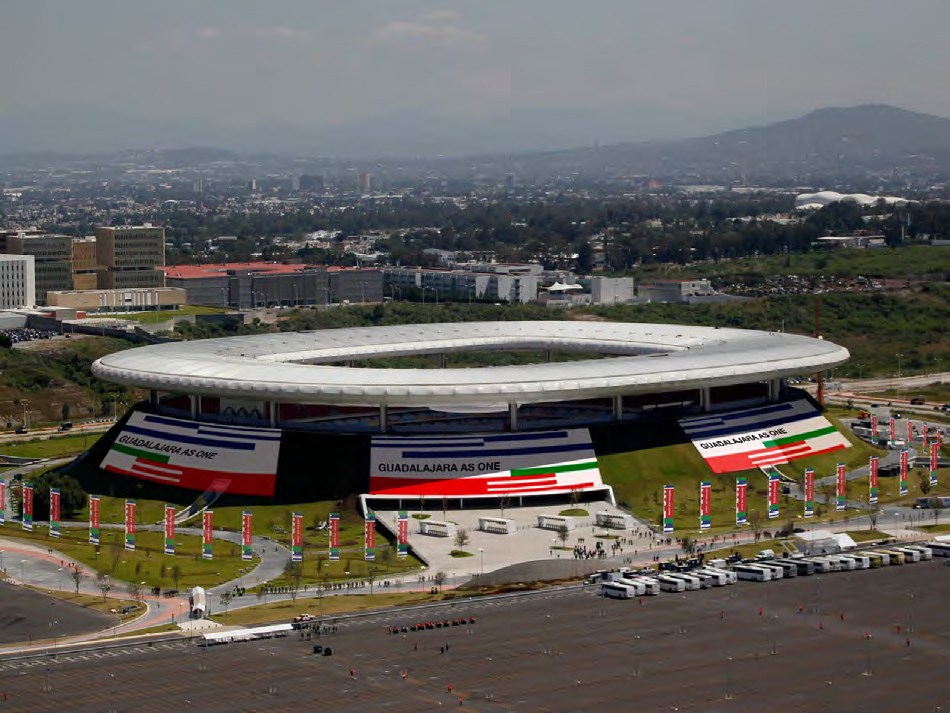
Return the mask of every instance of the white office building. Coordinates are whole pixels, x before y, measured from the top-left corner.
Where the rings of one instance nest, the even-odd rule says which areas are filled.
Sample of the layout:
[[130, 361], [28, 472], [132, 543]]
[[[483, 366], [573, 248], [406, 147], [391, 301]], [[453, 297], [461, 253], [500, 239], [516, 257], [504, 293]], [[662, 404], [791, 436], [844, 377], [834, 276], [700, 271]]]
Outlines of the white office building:
[[0, 309], [14, 309], [33, 308], [36, 303], [35, 259], [33, 255], [20, 255], [0, 254]]

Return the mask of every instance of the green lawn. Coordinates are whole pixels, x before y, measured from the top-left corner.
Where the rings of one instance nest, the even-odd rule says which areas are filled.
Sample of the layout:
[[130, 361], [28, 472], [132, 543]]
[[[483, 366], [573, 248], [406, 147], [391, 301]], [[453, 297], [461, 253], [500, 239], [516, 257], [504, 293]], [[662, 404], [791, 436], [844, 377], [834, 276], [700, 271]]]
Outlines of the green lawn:
[[220, 314], [225, 313], [230, 310], [220, 308], [192, 305], [182, 305], [180, 309], [163, 311], [150, 311], [134, 313], [124, 313], [111, 315], [117, 319], [132, 320], [145, 324], [152, 324], [164, 322], [175, 317], [194, 315], [199, 315]]
[[[163, 555], [163, 532], [137, 532], [135, 551], [124, 550], [124, 533], [120, 530], [102, 530], [99, 552], [88, 541], [88, 528], [63, 530], [63, 536], [57, 539], [49, 537], [45, 527], [26, 532], [16, 527], [2, 527], [0, 532], [5, 536], [28, 540], [54, 550], [80, 562], [92, 571], [103, 572], [122, 581], [144, 583], [145, 587], [159, 586], [167, 588], [174, 587], [184, 590], [196, 586], [210, 587], [239, 577], [241, 568], [259, 561], [258, 557], [251, 563], [244, 563], [240, 557], [240, 546], [217, 540], [213, 543], [215, 559], [211, 561], [200, 559], [201, 537], [178, 535], [176, 539], [177, 555]], [[175, 566], [180, 570], [178, 581], [174, 578]], [[64, 584], [70, 584], [64, 575]]]
[[86, 434], [76, 433], [60, 436], [56, 435], [44, 440], [20, 441], [4, 444], [0, 449], [3, 455], [28, 458], [54, 458], [77, 455], [83, 452], [97, 440], [103, 434], [96, 432]]
[[855, 542], [859, 544], [874, 541], [883, 540], [887, 540], [891, 538], [891, 536], [878, 530], [861, 530], [857, 531], [847, 531], [845, 534], [849, 535]]

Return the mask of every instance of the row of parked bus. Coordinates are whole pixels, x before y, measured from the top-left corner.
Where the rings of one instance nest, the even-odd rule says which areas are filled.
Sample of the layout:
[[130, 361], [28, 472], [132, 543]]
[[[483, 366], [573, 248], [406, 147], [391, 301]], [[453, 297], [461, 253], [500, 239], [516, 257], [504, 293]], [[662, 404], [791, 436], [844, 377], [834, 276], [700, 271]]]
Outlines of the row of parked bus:
[[888, 546], [880, 549], [853, 551], [794, 558], [762, 558], [734, 563], [729, 567], [717, 560], [710, 564], [685, 571], [669, 571], [657, 573], [651, 570], [637, 571], [623, 567], [614, 572], [600, 572], [589, 581], [601, 581], [603, 597], [626, 599], [663, 592], [683, 592], [733, 584], [740, 580], [763, 582], [800, 576], [885, 567], [930, 560], [933, 556], [950, 557], [950, 543], [929, 543], [925, 545]]

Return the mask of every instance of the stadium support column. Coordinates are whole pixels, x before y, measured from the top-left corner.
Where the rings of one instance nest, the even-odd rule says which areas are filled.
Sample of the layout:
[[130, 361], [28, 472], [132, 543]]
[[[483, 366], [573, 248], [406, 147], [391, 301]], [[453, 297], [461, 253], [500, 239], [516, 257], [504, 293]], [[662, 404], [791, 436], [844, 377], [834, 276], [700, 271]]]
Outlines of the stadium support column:
[[551, 361], [551, 350], [545, 350], [544, 353], [544, 362], [546, 363], [550, 363]]
[[509, 405], [509, 419], [510, 431], [514, 432], [518, 430], [518, 404], [515, 402], [510, 402]]
[[279, 411], [279, 404], [276, 402], [266, 402], [266, 408], [268, 413], [270, 426], [275, 429], [278, 425]]
[[619, 421], [623, 420], [623, 396], [618, 394], [612, 397], [612, 402], [613, 418], [615, 421]]
[[703, 412], [709, 412], [711, 407], [711, 392], [709, 387], [701, 387], [699, 390], [700, 410]]
[[159, 406], [159, 393], [157, 390], [153, 389], [149, 391], [149, 403], [154, 406]]
[[190, 410], [190, 418], [193, 420], [197, 420], [200, 408], [200, 396], [193, 394], [189, 396]]
[[767, 397], [769, 402], [776, 402], [779, 398], [781, 391], [781, 383], [779, 379], [771, 379], [767, 381], [768, 391]]
[[388, 409], [386, 404], [380, 404], [379, 409], [379, 429], [380, 433], [386, 433], [388, 429]]
[[440, 353], [440, 367], [441, 369], [445, 369], [447, 365], [447, 355], [445, 352], [441, 352], [443, 353]]

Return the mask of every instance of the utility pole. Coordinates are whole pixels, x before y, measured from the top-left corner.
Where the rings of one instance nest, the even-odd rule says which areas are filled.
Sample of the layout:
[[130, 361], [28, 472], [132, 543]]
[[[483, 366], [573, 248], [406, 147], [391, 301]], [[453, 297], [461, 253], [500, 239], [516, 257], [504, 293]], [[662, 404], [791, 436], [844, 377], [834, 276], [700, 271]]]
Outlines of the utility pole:
[[[820, 321], [820, 297], [817, 293], [814, 297], [815, 321], [815, 337], [822, 340]], [[820, 370], [817, 374], [817, 400], [821, 408], [824, 408], [824, 399], [823, 374]]]

